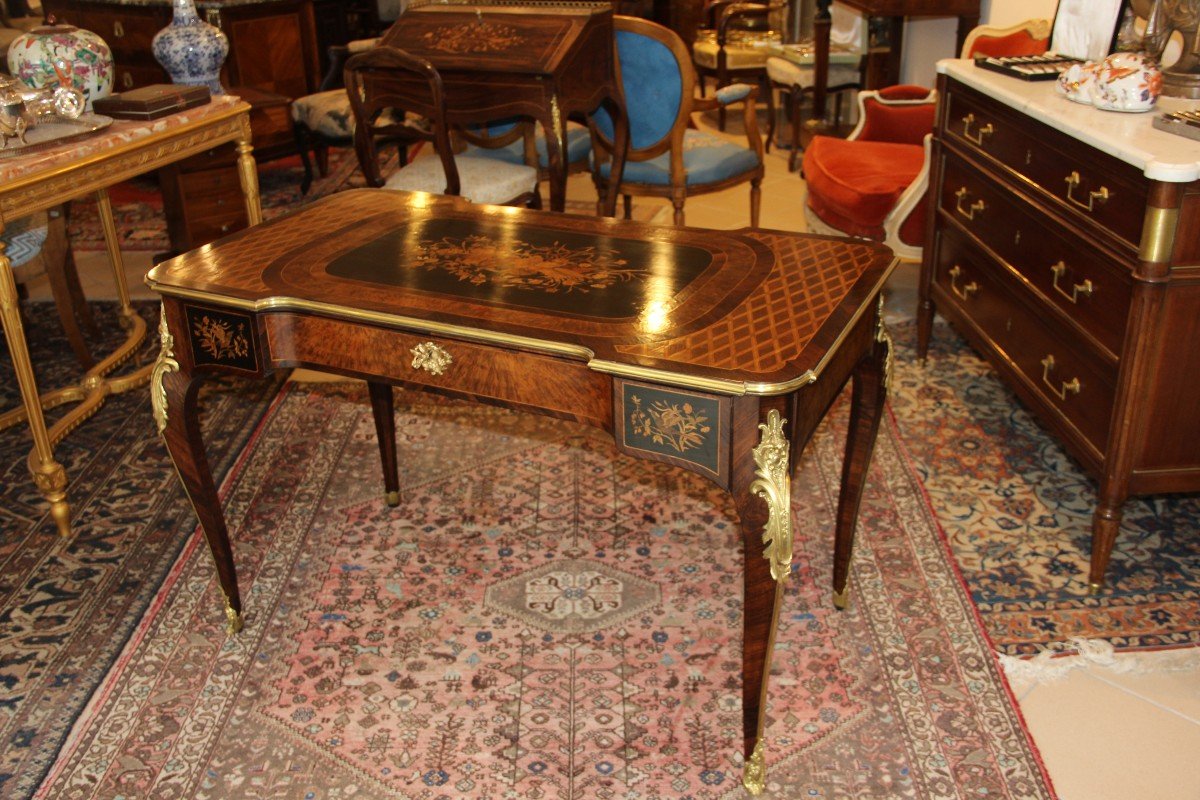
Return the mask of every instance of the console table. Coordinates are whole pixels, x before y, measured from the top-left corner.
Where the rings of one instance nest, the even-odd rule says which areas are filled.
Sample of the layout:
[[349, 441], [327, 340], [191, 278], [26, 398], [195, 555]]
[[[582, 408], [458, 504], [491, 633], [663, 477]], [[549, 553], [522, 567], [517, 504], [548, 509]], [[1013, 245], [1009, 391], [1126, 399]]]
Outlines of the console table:
[[[227, 142], [236, 142], [239, 172], [246, 213], [252, 225], [261, 220], [255, 163], [250, 154], [249, 106], [229, 96], [215, 98], [210, 104], [168, 116], [151, 122], [118, 121], [89, 138], [0, 159], [0, 232], [5, 223], [92, 193], [96, 196], [119, 300], [122, 325], [129, 331], [125, 343], [86, 372], [78, 385], [39, 394], [19, 313], [17, 291], [10, 264], [0, 243], [0, 317], [23, 401], [23, 407], [0, 414], [0, 430], [27, 421], [35, 444], [29, 458], [29, 469], [39, 490], [51, 504], [51, 513], [61, 535], [70, 535], [66, 471], [53, 457], [53, 446], [100, 407], [108, 395], [143, 385], [149, 376], [148, 368], [115, 378], [109, 375], [132, 357], [145, 335], [145, 322], [130, 305], [120, 247], [106, 187]], [[42, 411], [68, 402], [78, 404], [47, 429]]]
[[496, 0], [470, 5], [422, 5], [409, 8], [383, 36], [380, 44], [397, 47], [431, 62], [441, 75], [448, 121], [452, 124], [481, 123], [519, 116], [531, 117], [543, 126], [547, 148], [551, 211], [565, 209], [567, 170], [565, 141], [568, 116], [589, 114], [605, 103], [614, 121], [614, 171], [605, 200], [605, 214], [613, 216], [628, 143], [628, 123], [617, 73], [611, 3], [605, 2], [536, 2], [523, 7]]
[[939, 311], [973, 344], [1100, 485], [1094, 514], [1089, 589], [1099, 592], [1129, 494], [1200, 491], [1200, 414], [1195, 413], [1200, 377], [1200, 148], [1195, 141], [1153, 129], [1150, 114], [1119, 114], [1073, 103], [1058, 95], [1051, 82], [1030, 83], [976, 68], [969, 60], [939, 62], [939, 97], [929, 194], [932, 205], [920, 280], [919, 355], [926, 354], [934, 310]]
[[196, 392], [201, 378], [218, 372], [254, 377], [301, 365], [367, 379], [381, 448], [384, 492], [392, 506], [400, 502], [391, 383], [427, 389], [594, 424], [612, 432], [621, 451], [691, 469], [731, 491], [739, 514], [744, 546], [743, 740], [746, 787], [756, 794], [766, 785], [762, 739], [773, 638], [793, 550], [790, 486], [798, 455], [846, 381], [853, 377], [851, 418], [837, 518], [833, 589], [836, 605], [845, 603], [855, 519], [883, 406], [891, 345], [880, 316], [880, 291], [894, 261], [890, 250], [874, 243], [761, 230], [706, 231], [471, 204], [459, 198], [358, 189], [330, 196], [279, 220], [239, 233], [156, 266], [146, 280], [163, 297], [162, 348], [150, 382], [155, 419], [190, 497], [214, 557], [231, 634], [242, 628], [242, 607], [228, 532], [200, 437]]

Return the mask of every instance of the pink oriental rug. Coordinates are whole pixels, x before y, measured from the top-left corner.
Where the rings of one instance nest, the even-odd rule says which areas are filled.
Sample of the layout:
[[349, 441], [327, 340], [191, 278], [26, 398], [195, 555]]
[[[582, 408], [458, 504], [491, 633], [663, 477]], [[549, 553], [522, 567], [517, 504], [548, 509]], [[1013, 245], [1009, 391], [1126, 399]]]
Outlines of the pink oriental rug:
[[[404, 499], [398, 509], [384, 505], [375, 438], [365, 390], [355, 385], [291, 385], [268, 414], [223, 488], [247, 614], [245, 631], [226, 638], [212, 562], [201, 537], [193, 536], [126, 648], [81, 715], [36, 797], [67, 798], [595, 798], [741, 798], [740, 715], [741, 558], [735, 513], [727, 494], [694, 474], [620, 455], [604, 432], [539, 416], [403, 393], [397, 410]], [[848, 612], [835, 613], [829, 598], [831, 537], [845, 423], [844, 403], [811, 443], [792, 499], [798, 541], [774, 659], [768, 735], [768, 796], [779, 798], [1049, 798], [1051, 791], [891, 419], [882, 428], [862, 513]]]

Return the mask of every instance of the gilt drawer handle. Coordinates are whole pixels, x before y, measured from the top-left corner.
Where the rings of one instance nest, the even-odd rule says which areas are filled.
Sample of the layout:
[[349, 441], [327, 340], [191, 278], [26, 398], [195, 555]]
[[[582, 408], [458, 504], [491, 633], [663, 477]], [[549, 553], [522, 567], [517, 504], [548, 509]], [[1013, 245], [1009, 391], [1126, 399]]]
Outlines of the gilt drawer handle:
[[126, 35], [123, 26], [123, 25], [120, 21], [116, 21], [113, 25], [113, 32], [115, 38], [122, 38]]
[[1060, 295], [1064, 297], [1072, 303], [1077, 303], [1080, 295], [1091, 297], [1094, 290], [1094, 285], [1090, 279], [1085, 279], [1082, 283], [1078, 283], [1073, 285], [1070, 293], [1059, 286], [1059, 280], [1067, 272], [1067, 267], [1062, 260], [1050, 267], [1053, 275], [1053, 287]]
[[1095, 211], [1095, 206], [1105, 203], [1112, 195], [1107, 187], [1101, 186], [1099, 190], [1089, 192], [1088, 201], [1085, 203], [1073, 197], [1073, 193], [1082, 180], [1078, 171], [1073, 171], [1065, 180], [1068, 186], [1067, 197], [1073, 204], [1089, 212]]
[[971, 135], [971, 127], [975, 124], [976, 120], [973, 113], [969, 113], [966, 117], [962, 118], [963, 126], [963, 136], [978, 146], [983, 146], [984, 140], [994, 133], [994, 128], [992, 124], [988, 123], [978, 130], [975, 135]]
[[1060, 382], [1060, 386], [1056, 387], [1050, 379], [1050, 373], [1055, 367], [1055, 360], [1052, 354], [1048, 354], [1041, 362], [1044, 368], [1042, 378], [1043, 382], [1050, 390], [1054, 394], [1061, 400], [1066, 400], [1068, 394], [1079, 394], [1081, 390], [1081, 385], [1078, 377], [1073, 378], [1069, 381], [1065, 382]]
[[951, 289], [954, 294], [964, 301], [968, 300], [971, 294], [979, 290], [978, 282], [972, 281], [964, 286], [960, 289], [957, 285], [957, 281], [962, 274], [962, 270], [960, 266], [956, 265], [948, 272], [951, 279]]
[[131, 73], [127, 72], [123, 72], [121, 75], [121, 80], [123, 88], [128, 89], [132, 88], [134, 84], [134, 80]]
[[986, 208], [986, 204], [982, 199], [973, 203], [966, 209], [963, 208], [963, 203], [969, 193], [967, 187], [964, 186], [955, 192], [956, 201], [956, 211], [968, 220], [974, 220], [977, 213], [982, 213]]
[[435, 375], [441, 375], [446, 367], [452, 362], [452, 358], [446, 350], [431, 341], [414, 346], [410, 351], [413, 356], [412, 367], [416, 369], [423, 369]]

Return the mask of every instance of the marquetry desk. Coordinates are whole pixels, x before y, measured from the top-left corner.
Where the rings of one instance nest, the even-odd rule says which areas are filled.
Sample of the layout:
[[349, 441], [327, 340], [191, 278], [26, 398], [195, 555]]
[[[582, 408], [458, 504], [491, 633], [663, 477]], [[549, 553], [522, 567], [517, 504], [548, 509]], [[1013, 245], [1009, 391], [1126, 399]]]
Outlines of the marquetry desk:
[[[85, 373], [78, 385], [39, 394], [19, 314], [17, 291], [11, 267], [0, 243], [0, 317], [22, 397], [22, 407], [0, 414], [0, 430], [27, 420], [35, 443], [28, 462], [34, 481], [51, 506], [51, 513], [62, 536], [71, 533], [66, 472], [53, 456], [53, 446], [101, 406], [106, 397], [144, 384], [149, 376], [149, 367], [116, 378], [109, 375], [132, 357], [145, 337], [145, 322], [130, 306], [119, 242], [106, 187], [225, 143], [237, 143], [240, 180], [251, 225], [261, 221], [256, 170], [250, 147], [249, 106], [233, 97], [216, 97], [210, 104], [149, 122], [118, 121], [89, 138], [0, 158], [0, 232], [7, 222], [95, 193], [119, 300], [122, 326], [129, 332], [123, 344]], [[42, 410], [69, 403], [79, 403], [48, 428]]]
[[200, 436], [196, 393], [201, 379], [217, 372], [259, 377], [279, 368], [306, 366], [367, 379], [380, 442], [386, 497], [393, 506], [399, 502], [391, 383], [426, 389], [594, 424], [612, 432], [620, 451], [692, 469], [732, 492], [740, 519], [744, 549], [743, 740], [746, 788], [760, 792], [766, 780], [762, 742], [770, 661], [779, 608], [791, 561], [790, 481], [799, 453], [846, 382], [853, 377], [851, 418], [837, 518], [833, 586], [835, 603], [844, 606], [855, 519], [884, 402], [891, 344], [880, 318], [880, 291], [894, 261], [889, 249], [870, 242], [761, 230], [707, 231], [470, 204], [458, 198], [359, 189], [333, 195], [282, 219], [234, 235], [156, 266], [146, 280], [163, 298], [162, 349], [150, 382], [156, 421], [193, 503], [216, 563], [231, 633], [242, 628], [242, 608], [228, 533]]
[[544, 129], [548, 155], [551, 211], [565, 209], [567, 170], [565, 141], [568, 116], [590, 114], [603, 104], [614, 120], [614, 177], [605, 199], [605, 214], [613, 215], [628, 142], [628, 121], [618, 79], [614, 40], [612, 3], [604, 2], [572, 1], [534, 2], [524, 6], [502, 0], [485, 1], [470, 5], [412, 5], [383, 36], [380, 44], [397, 47], [431, 62], [441, 74], [448, 120], [452, 124], [484, 123], [523, 115], [537, 121]]

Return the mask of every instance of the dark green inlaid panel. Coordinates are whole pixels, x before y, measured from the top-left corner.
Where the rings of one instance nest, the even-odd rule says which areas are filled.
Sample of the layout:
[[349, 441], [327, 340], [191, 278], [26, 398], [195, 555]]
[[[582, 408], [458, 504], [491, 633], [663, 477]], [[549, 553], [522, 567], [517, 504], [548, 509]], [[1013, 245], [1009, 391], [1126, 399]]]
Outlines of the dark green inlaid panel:
[[259, 366], [252, 319], [249, 315], [222, 310], [185, 306], [184, 310], [193, 362], [196, 366], [217, 365], [254, 372], [258, 372]]
[[429, 219], [403, 223], [383, 235], [332, 260], [326, 270], [332, 276], [539, 310], [559, 311], [573, 315], [611, 319], [633, 318], [641, 314], [649, 300], [674, 296], [704, 272], [713, 262], [710, 253], [703, 248], [667, 242], [608, 237], [557, 229], [456, 219]]
[[618, 445], [640, 455], [656, 456], [704, 474], [723, 485], [727, 482], [730, 401], [728, 397], [668, 389], [657, 385], [619, 381], [615, 389], [617, 395]]

